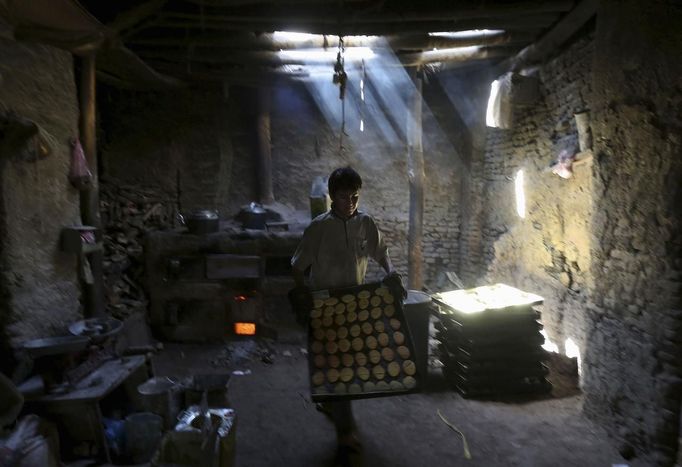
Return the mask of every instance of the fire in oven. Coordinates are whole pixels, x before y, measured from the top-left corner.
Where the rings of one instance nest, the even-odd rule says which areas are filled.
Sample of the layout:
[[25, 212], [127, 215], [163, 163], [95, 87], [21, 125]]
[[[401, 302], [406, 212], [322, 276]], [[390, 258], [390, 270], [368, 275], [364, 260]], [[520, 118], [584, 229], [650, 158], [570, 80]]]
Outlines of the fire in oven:
[[195, 342], [212, 341], [238, 336], [253, 336], [257, 334], [264, 315], [261, 289], [264, 270], [262, 257], [254, 255], [224, 254], [198, 254], [185, 256], [166, 257], [163, 285], [156, 295], [152, 294], [151, 314], [152, 328], [165, 339], [183, 342]]

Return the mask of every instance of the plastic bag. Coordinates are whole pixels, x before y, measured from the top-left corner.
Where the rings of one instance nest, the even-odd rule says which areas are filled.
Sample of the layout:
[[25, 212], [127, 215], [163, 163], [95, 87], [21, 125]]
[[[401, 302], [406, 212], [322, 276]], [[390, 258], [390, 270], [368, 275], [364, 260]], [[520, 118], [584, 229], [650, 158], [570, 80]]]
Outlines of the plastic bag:
[[81, 191], [89, 189], [93, 182], [93, 177], [91, 172], [88, 167], [86, 159], [80, 142], [78, 138], [71, 139], [72, 150], [71, 165], [69, 173], [69, 181], [74, 187]]

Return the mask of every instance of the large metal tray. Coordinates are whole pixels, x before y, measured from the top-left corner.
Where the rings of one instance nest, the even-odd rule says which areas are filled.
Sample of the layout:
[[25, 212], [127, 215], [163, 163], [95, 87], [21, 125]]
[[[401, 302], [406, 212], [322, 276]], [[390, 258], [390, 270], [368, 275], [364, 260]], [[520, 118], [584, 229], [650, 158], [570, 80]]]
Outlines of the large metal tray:
[[377, 282], [354, 287], [319, 291], [313, 293], [315, 305], [309, 314], [308, 355], [311, 397], [316, 402], [370, 398], [409, 394], [420, 390], [421, 377], [417, 369], [415, 352], [409, 328], [404, 316], [401, 300], [381, 283]]

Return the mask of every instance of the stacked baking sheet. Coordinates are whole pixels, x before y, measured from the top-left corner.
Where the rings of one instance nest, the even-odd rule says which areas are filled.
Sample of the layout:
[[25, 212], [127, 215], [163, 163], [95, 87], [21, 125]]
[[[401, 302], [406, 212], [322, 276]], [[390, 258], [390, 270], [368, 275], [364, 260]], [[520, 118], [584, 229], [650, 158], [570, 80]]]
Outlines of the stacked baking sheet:
[[404, 319], [401, 301], [394, 296], [390, 289], [377, 283], [348, 288], [315, 292], [309, 323], [309, 365], [312, 400], [317, 401], [351, 399], [403, 394], [417, 389], [419, 379], [414, 358], [414, 352], [410, 333]]
[[546, 379], [547, 369], [543, 363], [546, 354], [542, 346], [544, 339], [541, 333], [540, 312], [532, 307], [542, 302], [542, 298], [502, 284], [436, 294], [432, 297], [440, 306], [440, 321], [436, 327], [444, 375], [465, 397], [498, 396], [521, 394], [537, 394], [549, 392], [552, 386]]

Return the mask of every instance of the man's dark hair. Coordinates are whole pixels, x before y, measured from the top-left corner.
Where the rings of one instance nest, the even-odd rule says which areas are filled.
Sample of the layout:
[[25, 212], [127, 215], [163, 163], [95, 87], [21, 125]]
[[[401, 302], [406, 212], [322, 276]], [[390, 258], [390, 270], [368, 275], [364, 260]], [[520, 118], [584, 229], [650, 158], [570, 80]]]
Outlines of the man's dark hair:
[[330, 196], [340, 190], [356, 191], [362, 188], [362, 177], [354, 170], [349, 166], [347, 167], [339, 168], [333, 171], [328, 180], [328, 189]]

